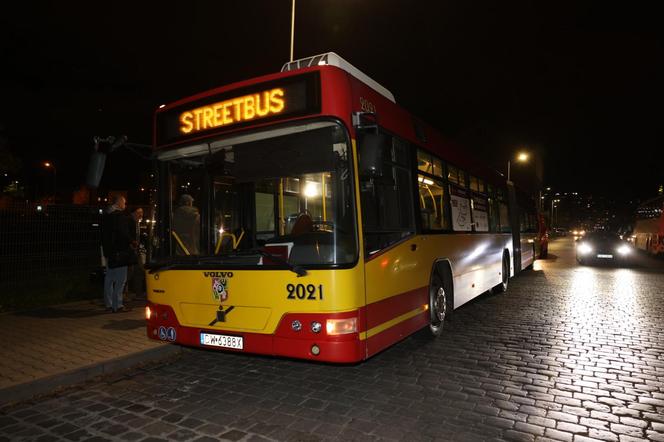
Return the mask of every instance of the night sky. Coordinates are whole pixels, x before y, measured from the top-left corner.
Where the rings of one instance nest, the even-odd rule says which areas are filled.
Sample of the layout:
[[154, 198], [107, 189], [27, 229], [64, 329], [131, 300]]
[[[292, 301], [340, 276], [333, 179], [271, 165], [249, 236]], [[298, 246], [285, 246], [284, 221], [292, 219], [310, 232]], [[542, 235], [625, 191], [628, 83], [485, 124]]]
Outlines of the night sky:
[[[663, 54], [660, 15], [639, 3], [538, 2], [335, 0], [297, 0], [295, 59], [333, 50], [393, 92], [399, 103], [501, 170], [513, 153], [524, 147], [542, 154], [546, 184], [561, 190], [587, 192], [619, 197], [647, 197], [655, 194], [657, 185], [664, 182], [663, 123], [664, 119]], [[156, 2], [148, 6], [139, 1], [90, 3], [51, 2], [4, 8], [0, 19], [1, 77], [0, 121], [10, 150], [23, 161], [23, 175], [29, 178], [42, 160], [54, 161], [58, 168], [58, 184], [72, 188], [83, 184], [94, 135], [128, 135], [132, 143], [151, 144], [152, 114], [157, 105], [232, 82], [277, 71], [289, 57], [291, 0], [262, 1]], [[122, 188], [144, 164], [127, 152], [110, 155], [102, 187]]]

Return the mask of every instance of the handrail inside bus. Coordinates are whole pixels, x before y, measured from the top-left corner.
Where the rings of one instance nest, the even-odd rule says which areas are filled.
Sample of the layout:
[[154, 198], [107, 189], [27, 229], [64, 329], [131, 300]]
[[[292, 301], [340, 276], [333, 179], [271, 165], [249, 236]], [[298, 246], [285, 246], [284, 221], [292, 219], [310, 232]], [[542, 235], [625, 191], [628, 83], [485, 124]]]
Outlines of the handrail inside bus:
[[242, 229], [238, 238], [234, 233], [226, 232], [222, 233], [218, 239], [216, 246], [215, 244], [215, 249], [214, 254], [217, 255], [220, 251], [224, 236], [230, 237], [232, 242], [232, 250], [236, 250], [243, 238], [245, 233], [244, 229]]
[[171, 230], [171, 233], [172, 235], [175, 239], [177, 243], [183, 250], [186, 255], [190, 255], [191, 254], [175, 231]]

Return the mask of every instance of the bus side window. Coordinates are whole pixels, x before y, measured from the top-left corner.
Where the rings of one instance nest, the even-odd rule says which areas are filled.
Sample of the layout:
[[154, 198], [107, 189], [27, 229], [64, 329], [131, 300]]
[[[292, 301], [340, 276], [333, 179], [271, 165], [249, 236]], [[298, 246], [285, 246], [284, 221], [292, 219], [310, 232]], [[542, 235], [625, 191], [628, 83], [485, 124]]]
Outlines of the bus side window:
[[447, 194], [446, 196], [443, 185], [437, 181], [422, 175], [418, 176], [420, 214], [422, 223], [423, 230], [448, 230], [450, 227], [449, 213], [446, 209]]
[[501, 201], [499, 204], [499, 212], [500, 228], [500, 232], [505, 233], [511, 233], [511, 229], [510, 224], [508, 207], [506, 203]]
[[488, 199], [489, 217], [489, 231], [494, 233], [499, 231], [499, 227], [500, 223], [499, 217], [498, 204], [496, 200], [492, 198]]
[[361, 176], [361, 199], [365, 249], [367, 256], [376, 252], [415, 232], [413, 213], [413, 192], [410, 165], [409, 145], [401, 140], [391, 137], [385, 137], [386, 143], [384, 147], [383, 164], [383, 177]]

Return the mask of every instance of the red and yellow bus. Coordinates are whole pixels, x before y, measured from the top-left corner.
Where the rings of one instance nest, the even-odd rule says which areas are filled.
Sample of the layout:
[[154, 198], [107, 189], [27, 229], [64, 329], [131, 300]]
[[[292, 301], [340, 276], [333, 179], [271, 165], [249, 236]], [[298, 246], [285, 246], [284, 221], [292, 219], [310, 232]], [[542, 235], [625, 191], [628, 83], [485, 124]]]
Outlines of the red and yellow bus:
[[534, 262], [538, 225], [534, 202], [516, 191], [501, 175], [479, 162], [396, 103], [393, 94], [333, 52], [285, 64], [281, 72], [222, 87], [160, 107], [155, 113], [154, 150], [159, 186], [153, 258], [147, 267], [147, 336], [190, 346], [344, 363], [362, 361], [418, 330], [436, 336], [441, 333], [445, 319], [456, 309], [487, 290], [504, 291], [511, 276]]
[[659, 196], [648, 200], [640, 205], [636, 211], [636, 219], [631, 239], [636, 247], [653, 255], [664, 255], [664, 196]]

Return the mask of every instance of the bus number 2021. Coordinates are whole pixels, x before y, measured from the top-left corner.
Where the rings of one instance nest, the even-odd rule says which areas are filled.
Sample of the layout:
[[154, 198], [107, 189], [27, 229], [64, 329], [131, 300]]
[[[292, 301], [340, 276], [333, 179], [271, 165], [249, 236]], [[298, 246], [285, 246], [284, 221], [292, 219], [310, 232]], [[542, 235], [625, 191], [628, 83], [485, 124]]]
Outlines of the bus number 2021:
[[312, 284], [305, 285], [303, 284], [288, 284], [286, 287], [288, 294], [287, 299], [314, 300], [323, 300], [323, 288], [322, 284], [316, 286]]

